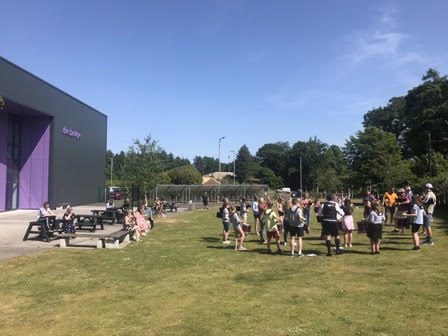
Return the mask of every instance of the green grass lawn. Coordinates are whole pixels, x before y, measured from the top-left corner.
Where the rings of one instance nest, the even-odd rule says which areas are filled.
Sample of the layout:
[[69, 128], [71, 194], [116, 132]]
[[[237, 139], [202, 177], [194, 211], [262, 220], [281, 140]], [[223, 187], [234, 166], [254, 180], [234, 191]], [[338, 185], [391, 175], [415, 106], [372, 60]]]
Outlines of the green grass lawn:
[[267, 255], [266, 246], [257, 244], [255, 234], [250, 236], [246, 252], [234, 252], [233, 245], [223, 248], [220, 235], [223, 226], [215, 216], [215, 209], [179, 214], [176, 218], [161, 219], [152, 233], [141, 242], [134, 243], [123, 250], [53, 250], [0, 262], [0, 335], [271, 335], [448, 335], [448, 245], [446, 221], [436, 218], [434, 234], [435, 246], [423, 246], [420, 252], [411, 251], [412, 244], [410, 233], [403, 235], [385, 233], [381, 255], [370, 256], [368, 240], [364, 234], [354, 234], [355, 246], [342, 256], [325, 257], [326, 248], [317, 238], [320, 232], [315, 222], [311, 235], [304, 240], [304, 251], [322, 254], [316, 257], [292, 258], [288, 255]]

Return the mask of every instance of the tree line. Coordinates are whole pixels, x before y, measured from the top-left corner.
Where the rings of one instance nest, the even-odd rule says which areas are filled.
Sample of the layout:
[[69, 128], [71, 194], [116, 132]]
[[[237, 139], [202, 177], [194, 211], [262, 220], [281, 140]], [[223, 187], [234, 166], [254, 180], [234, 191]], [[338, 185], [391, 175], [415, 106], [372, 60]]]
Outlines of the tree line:
[[[304, 141], [298, 141], [292, 145], [287, 142], [279, 142], [264, 144], [252, 155], [246, 145], [242, 145], [236, 156], [235, 163], [236, 178], [239, 183], [260, 183], [267, 184], [272, 188], [287, 186], [297, 190], [301, 188], [307, 191], [339, 191], [349, 189], [359, 191], [371, 188], [383, 191], [390, 186], [419, 185], [430, 182], [440, 190], [444, 189], [448, 181], [448, 79], [432, 68], [423, 76], [421, 84], [409, 90], [405, 96], [391, 98], [386, 106], [375, 108], [365, 113], [363, 121], [363, 129], [350, 137], [343, 146], [329, 145], [314, 137]], [[113, 157], [115, 178], [119, 184], [139, 185], [149, 189], [158, 184], [200, 184], [202, 180], [201, 176], [218, 171], [218, 159], [207, 156], [196, 156], [192, 163], [188, 160], [167, 153], [149, 136], [142, 141], [137, 140], [129, 147], [128, 151], [115, 154], [110, 151], [107, 152], [106, 178], [110, 180], [110, 165]], [[223, 162], [222, 167], [226, 170], [233, 171], [233, 162]]]

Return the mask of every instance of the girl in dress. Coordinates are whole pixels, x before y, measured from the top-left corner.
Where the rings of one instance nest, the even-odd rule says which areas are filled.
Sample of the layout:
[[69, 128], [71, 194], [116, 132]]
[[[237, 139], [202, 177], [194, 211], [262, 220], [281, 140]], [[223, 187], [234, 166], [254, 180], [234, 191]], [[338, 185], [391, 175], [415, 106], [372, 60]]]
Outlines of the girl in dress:
[[368, 217], [369, 226], [368, 227], [367, 235], [370, 239], [371, 245], [371, 254], [380, 254], [380, 244], [382, 237], [382, 226], [385, 219], [384, 213], [382, 207], [378, 201], [373, 201], [371, 205], [372, 209]]
[[146, 235], [149, 230], [150, 226], [148, 221], [146, 220], [145, 215], [146, 215], [145, 210], [145, 205], [143, 204], [138, 207], [138, 209], [134, 214], [135, 218], [135, 222], [142, 236], [146, 236]]
[[342, 207], [342, 209], [344, 212], [343, 220], [342, 224], [344, 233], [344, 245], [347, 249], [347, 247], [352, 247], [353, 234], [354, 226], [353, 216], [352, 215], [354, 208], [353, 204], [349, 198], [346, 198]]
[[126, 230], [128, 230], [130, 233], [133, 232], [132, 239], [138, 241], [140, 240], [141, 233], [140, 232], [137, 225], [136, 226], [135, 217], [133, 211], [129, 209], [125, 211], [124, 225]]

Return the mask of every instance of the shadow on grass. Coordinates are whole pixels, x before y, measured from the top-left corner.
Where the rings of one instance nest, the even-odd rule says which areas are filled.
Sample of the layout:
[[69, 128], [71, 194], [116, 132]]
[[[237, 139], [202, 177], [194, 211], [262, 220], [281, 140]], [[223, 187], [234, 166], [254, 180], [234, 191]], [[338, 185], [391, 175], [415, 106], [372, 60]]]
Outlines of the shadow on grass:
[[207, 242], [218, 242], [222, 241], [222, 238], [212, 237], [201, 237], [201, 240]]
[[383, 231], [383, 236], [387, 237], [389, 239], [401, 240], [406, 239], [412, 239], [411, 234], [410, 232], [399, 235], [400, 234], [391, 234], [386, 232], [385, 234]]
[[351, 250], [345, 249], [344, 252], [344, 254], [357, 254], [362, 255], [371, 254], [370, 251], [371, 250], [367, 251], [363, 251], [350, 249]]
[[400, 242], [394, 241], [383, 239], [382, 242], [383, 244], [400, 245], [407, 245], [412, 244], [412, 239], [409, 239], [409, 242]]
[[391, 247], [385, 246], [387, 247], [381, 246], [380, 250], [381, 248], [381, 250], [390, 251], [410, 251], [411, 249], [411, 245], [410, 243], [408, 248], [401, 248]]

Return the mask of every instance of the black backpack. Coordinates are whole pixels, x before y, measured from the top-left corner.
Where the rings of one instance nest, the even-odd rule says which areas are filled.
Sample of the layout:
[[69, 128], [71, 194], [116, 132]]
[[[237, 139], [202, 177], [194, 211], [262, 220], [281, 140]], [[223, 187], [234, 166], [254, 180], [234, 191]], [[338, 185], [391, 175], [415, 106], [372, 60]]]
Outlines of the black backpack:
[[337, 220], [337, 217], [336, 204], [332, 202], [325, 202], [322, 209], [322, 215], [324, 220]]
[[220, 207], [218, 212], [216, 213], [216, 217], [222, 219], [222, 214], [223, 210], [222, 207]]

